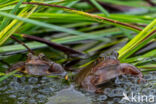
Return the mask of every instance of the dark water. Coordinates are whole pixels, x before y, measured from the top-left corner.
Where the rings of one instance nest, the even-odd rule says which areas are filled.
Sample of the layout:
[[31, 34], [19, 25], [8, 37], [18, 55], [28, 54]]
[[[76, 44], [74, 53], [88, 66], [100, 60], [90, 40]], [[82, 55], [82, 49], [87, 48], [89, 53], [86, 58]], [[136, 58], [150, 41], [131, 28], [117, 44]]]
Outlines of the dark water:
[[[86, 92], [82, 89], [74, 88], [72, 88], [70, 92], [70, 85], [63, 83], [61, 79], [46, 77], [23, 77], [19, 78], [15, 77], [11, 77], [7, 79], [0, 83], [0, 104], [50, 104], [49, 101], [52, 104], [67, 104], [66, 99], [68, 99], [68, 103], [69, 104], [77, 104], [73, 102], [76, 101], [81, 101], [85, 102], [92, 104], [143, 104], [154, 104], [156, 103], [156, 99], [155, 98], [155, 103], [144, 102], [140, 102], [139, 103], [138, 98], [136, 102], [128, 101], [125, 100], [121, 101], [123, 97], [123, 92], [130, 98], [132, 94], [132, 93], [137, 95], [137, 98], [143, 96], [141, 95], [146, 95], [148, 100], [149, 100], [149, 96], [152, 95], [156, 96], [156, 86], [154, 85], [156, 82], [156, 72], [151, 72], [147, 74], [143, 77], [148, 81], [146, 83], [142, 83], [138, 84], [137, 82], [137, 78], [133, 76], [122, 76], [115, 79], [109, 83], [105, 85], [104, 86], [104, 94], [95, 94]], [[59, 101], [60, 100], [53, 101], [58, 97], [63, 100]], [[72, 101], [69, 101], [70, 97]]]
[[2, 82], [0, 86], [0, 92], [1, 90], [0, 96], [3, 96], [1, 97], [0, 98], [0, 103], [3, 104], [37, 104], [43, 104], [47, 101], [47, 97], [54, 95], [54, 93], [62, 89], [67, 87], [67, 86], [62, 84], [62, 81], [57, 79], [44, 77], [29, 77], [31, 78], [25, 77], [20, 78], [12, 77]]

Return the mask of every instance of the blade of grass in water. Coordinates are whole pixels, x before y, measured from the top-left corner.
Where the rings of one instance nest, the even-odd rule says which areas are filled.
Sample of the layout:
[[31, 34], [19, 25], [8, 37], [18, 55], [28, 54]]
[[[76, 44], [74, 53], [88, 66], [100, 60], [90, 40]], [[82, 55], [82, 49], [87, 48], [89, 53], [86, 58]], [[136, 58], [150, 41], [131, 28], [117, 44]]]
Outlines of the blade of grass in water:
[[0, 78], [0, 82], [4, 80], [13, 75], [17, 72], [19, 71], [17, 70], [15, 70], [1, 77]]

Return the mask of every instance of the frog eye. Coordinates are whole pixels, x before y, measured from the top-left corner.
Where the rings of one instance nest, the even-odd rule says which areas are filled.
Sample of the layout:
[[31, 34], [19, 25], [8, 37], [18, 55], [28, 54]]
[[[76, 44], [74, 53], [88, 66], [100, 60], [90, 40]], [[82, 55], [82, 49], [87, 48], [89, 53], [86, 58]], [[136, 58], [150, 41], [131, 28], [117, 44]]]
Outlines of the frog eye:
[[32, 53], [28, 53], [27, 55], [28, 59], [30, 59], [34, 56], [33, 55]]
[[97, 64], [105, 59], [104, 58], [104, 57], [100, 57], [96, 59], [96, 64]]
[[119, 55], [120, 54], [116, 51], [114, 51], [111, 53], [112, 55], [113, 56], [117, 59]]
[[40, 53], [39, 56], [40, 60], [41, 59], [45, 57], [44, 53]]

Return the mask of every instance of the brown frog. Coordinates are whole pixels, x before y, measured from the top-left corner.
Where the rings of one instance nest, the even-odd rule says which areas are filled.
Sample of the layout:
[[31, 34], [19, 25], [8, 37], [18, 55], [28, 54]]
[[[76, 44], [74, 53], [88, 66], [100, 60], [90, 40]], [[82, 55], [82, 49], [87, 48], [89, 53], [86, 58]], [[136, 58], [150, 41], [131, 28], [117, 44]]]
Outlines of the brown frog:
[[63, 74], [65, 72], [62, 66], [61, 65], [47, 59], [46, 59], [44, 54], [42, 53], [41, 53], [37, 56], [36, 56], [31, 53], [30, 53], [26, 56], [28, 56], [27, 60], [24, 62], [19, 62], [13, 65], [9, 68], [9, 71], [16, 70], [18, 70], [24, 73], [32, 75], [48, 75], [52, 73], [55, 74]]
[[111, 56], [103, 57], [100, 58], [90, 64], [79, 72], [76, 78], [76, 80], [77, 84], [86, 89], [87, 91], [92, 92], [101, 92], [101, 88], [98, 87], [98, 86], [103, 84], [112, 79], [118, 76], [125, 74], [129, 74], [138, 76], [140, 79], [141, 81], [143, 76], [139, 69], [138, 69], [134, 66], [130, 64], [124, 63], [120, 63], [120, 61], [116, 58], [118, 57], [118, 53], [116, 52], [114, 52]]

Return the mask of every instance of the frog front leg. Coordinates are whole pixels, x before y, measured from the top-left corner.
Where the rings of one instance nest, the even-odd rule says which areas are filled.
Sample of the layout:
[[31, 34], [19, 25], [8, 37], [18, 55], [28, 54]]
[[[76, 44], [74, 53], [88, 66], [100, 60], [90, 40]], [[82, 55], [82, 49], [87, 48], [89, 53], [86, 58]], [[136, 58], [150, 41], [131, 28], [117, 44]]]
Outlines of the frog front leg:
[[63, 67], [59, 64], [52, 62], [51, 62], [50, 66], [49, 71], [53, 73], [60, 74], [64, 72], [65, 72]]
[[85, 89], [90, 92], [96, 92], [96, 87], [92, 82], [92, 78], [94, 77], [91, 76], [86, 77], [81, 83], [81, 86]]
[[138, 82], [140, 83], [141, 81], [145, 82], [144, 78], [143, 80], [143, 75], [141, 71], [139, 69], [132, 65], [126, 63], [122, 63], [122, 65], [121, 63], [119, 67], [121, 68], [117, 68], [121, 70], [123, 74], [129, 74], [137, 76], [139, 78]]

